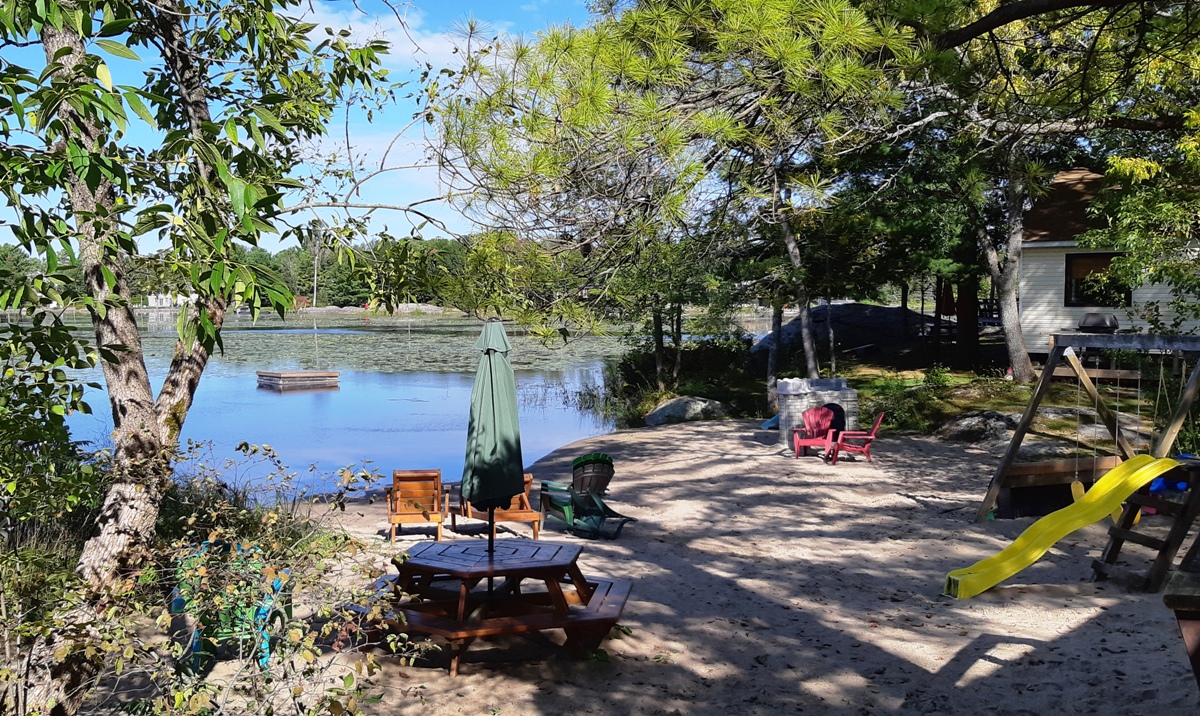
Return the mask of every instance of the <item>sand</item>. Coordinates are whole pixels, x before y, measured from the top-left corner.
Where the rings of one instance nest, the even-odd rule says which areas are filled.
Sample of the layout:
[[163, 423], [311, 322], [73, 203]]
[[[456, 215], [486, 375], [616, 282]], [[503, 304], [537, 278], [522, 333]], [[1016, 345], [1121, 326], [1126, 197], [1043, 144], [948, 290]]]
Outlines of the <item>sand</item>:
[[[449, 678], [443, 665], [403, 666], [388, 660], [376, 683], [384, 701], [369, 708], [375, 713], [468, 714], [972, 714], [1188, 714], [1200, 711], [1200, 699], [1172, 613], [1155, 596], [1115, 582], [1091, 583], [1089, 564], [1105, 545], [1105, 527], [1097, 524], [1068, 537], [1028, 571], [972, 600], [957, 601], [940, 595], [945, 573], [996, 552], [1032, 522], [1032, 518], [975, 524], [971, 521], [999, 457], [999, 452], [925, 438], [885, 435], [876, 443], [873, 463], [846, 460], [833, 467], [814, 457], [797, 460], [775, 443], [777, 435], [747, 421], [719, 421], [617, 432], [565, 446], [530, 467], [536, 478], [569, 480], [571, 458], [597, 450], [612, 455], [617, 469], [608, 500], [617, 510], [637, 518], [615, 541], [585, 541], [548, 528], [542, 539], [581, 542], [585, 574], [633, 579], [633, 592], [620, 621], [632, 634], [603, 643], [609, 661], [572, 661], [554, 643], [514, 637], [478, 642], [466, 654], [459, 677]], [[351, 508], [346, 524], [349, 530], [386, 550], [385, 510], [378, 504]], [[407, 527], [398, 546], [431, 539], [434, 531]], [[1149, 566], [1149, 554], [1132, 546], [1123, 561], [1137, 568]], [[529, 538], [528, 526], [516, 525], [503, 539]]]

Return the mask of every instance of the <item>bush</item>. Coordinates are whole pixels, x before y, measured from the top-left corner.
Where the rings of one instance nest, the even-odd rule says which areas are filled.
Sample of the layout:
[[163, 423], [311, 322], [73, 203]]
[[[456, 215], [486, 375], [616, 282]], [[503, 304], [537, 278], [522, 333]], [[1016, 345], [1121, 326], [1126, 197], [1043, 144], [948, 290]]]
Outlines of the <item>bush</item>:
[[904, 379], [893, 375], [876, 381], [868, 390], [868, 394], [863, 400], [863, 415], [875, 415], [883, 411], [888, 414], [887, 421], [890, 427], [897, 429], [928, 432], [933, 424], [932, 415], [939, 388], [934, 388], [924, 382], [915, 385]]
[[[741, 337], [722, 336], [709, 339], [684, 341], [680, 377], [675, 385], [661, 391], [657, 385], [653, 349], [644, 338], [639, 338], [620, 360], [606, 367], [604, 386], [588, 386], [575, 395], [576, 404], [583, 409], [594, 410], [614, 419], [619, 427], [636, 427], [644, 424], [643, 417], [663, 400], [682, 395], [691, 395], [720, 401], [730, 406], [733, 417], [762, 416], [766, 411], [765, 385], [751, 373], [749, 365], [749, 342]], [[666, 354], [668, 372], [673, 368], [674, 354], [668, 346]]]
[[[76, 643], [98, 651], [105, 666], [100, 686], [142, 682], [150, 696], [132, 699], [122, 693], [122, 710], [143, 714], [192, 713], [271, 713], [285, 709], [296, 714], [355, 713], [369, 697], [376, 665], [370, 652], [352, 666], [336, 653], [383, 647], [407, 660], [415, 653], [400, 634], [370, 645], [361, 627], [364, 618], [382, 619], [384, 606], [371, 585], [379, 575], [384, 554], [371, 554], [366, 545], [345, 533], [333, 518], [344, 510], [347, 498], [360, 493], [376, 478], [372, 471], [346, 468], [334, 475], [318, 497], [294, 486], [294, 477], [269, 448], [243, 445], [244, 461], [203, 461], [204, 446], [191, 444], [177, 465], [177, 480], [164, 497], [150, 558], [135, 571], [104, 614]], [[78, 582], [70, 572], [78, 557], [78, 544], [29, 542], [21, 552], [0, 554], [0, 567], [11, 616], [14, 599], [21, 605], [16, 626], [0, 636], [20, 645], [53, 625], [57, 615], [77, 603]], [[207, 671], [217, 658], [234, 661], [219, 679], [207, 680]], [[170, 640], [147, 633], [154, 623]], [[0, 687], [23, 688], [18, 681]]]
[[950, 386], [950, 371], [947, 367], [936, 364], [925, 370], [923, 380], [923, 386], [931, 390], [938, 391], [946, 388]]

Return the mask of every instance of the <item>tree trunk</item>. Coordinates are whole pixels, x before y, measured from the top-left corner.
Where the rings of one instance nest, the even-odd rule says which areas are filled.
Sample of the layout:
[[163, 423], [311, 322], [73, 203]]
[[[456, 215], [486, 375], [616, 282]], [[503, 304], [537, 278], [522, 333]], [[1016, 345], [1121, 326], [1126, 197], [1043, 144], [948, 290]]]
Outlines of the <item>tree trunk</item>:
[[1005, 337], [1007, 351], [1015, 382], [1026, 383], [1032, 382], [1036, 377], [1024, 341], [1019, 315], [1018, 292], [1023, 230], [1023, 214], [1026, 195], [1026, 187], [1014, 160], [1010, 170], [1010, 175], [1005, 190], [1005, 200], [1008, 217], [1007, 230], [1004, 240], [1004, 258], [1000, 257], [1000, 238], [989, 235], [985, 227], [978, 230], [978, 238], [985, 256], [997, 292], [999, 313]]
[[663, 320], [661, 308], [655, 307], [652, 312], [652, 318], [655, 366], [655, 377], [657, 386], [659, 391], [665, 391], [666, 387], [664, 375], [665, 371], [664, 360], [665, 346], [664, 348]]
[[907, 281], [900, 283], [901, 297], [901, 306], [902, 310], [901, 314], [902, 334], [906, 341], [910, 336], [909, 296], [910, 289]]
[[[62, 716], [74, 714], [82, 705], [102, 668], [112, 640], [97, 615], [112, 607], [119, 607], [148, 553], [164, 489], [169, 479], [178, 437], [209, 355], [197, 341], [186, 347], [180, 342], [157, 400], [153, 396], [124, 274], [124, 255], [114, 253], [108, 238], [114, 228], [103, 218], [113, 213], [117, 195], [107, 180], [90, 185], [80, 176], [70, 179], [67, 193], [76, 221], [80, 261], [87, 290], [100, 310], [90, 309], [98, 347], [112, 354], [113, 361], [101, 361], [114, 421], [111, 484], [99, 514], [94, 535], [85, 543], [76, 571], [84, 588], [73, 606], [57, 614], [61, 627], [24, 645], [19, 679], [28, 689], [23, 693], [9, 692], [0, 702], [0, 714], [34, 712]], [[210, 118], [203, 85], [205, 79], [190, 57], [179, 14], [165, 11], [150, 19], [162, 32], [163, 54], [186, 105], [191, 133], [198, 135]], [[86, 51], [80, 37], [66, 24], [61, 31], [48, 24], [42, 28], [42, 44], [48, 63], [60, 63], [62, 76], [71, 80]], [[103, 152], [104, 131], [64, 102], [57, 110], [63, 125], [63, 141], [93, 152]], [[219, 298], [202, 308], [218, 330], [223, 322], [225, 302]], [[116, 279], [110, 285], [102, 266]]]
[[677, 304], [673, 307], [672, 324], [672, 338], [675, 350], [674, 363], [672, 370], [672, 387], [678, 386], [681, 371], [683, 344], [682, 343], [683, 323], [682, 318], [683, 308], [682, 304]]
[[935, 360], [940, 360], [941, 356], [941, 346], [944, 335], [942, 316], [942, 298], [944, 295], [944, 278], [937, 276], [935, 283], [934, 316], [932, 331], [933, 343], [932, 354]]
[[[819, 378], [819, 368], [809, 309], [810, 298], [806, 286], [801, 281], [796, 288], [800, 312], [801, 343], [804, 351], [808, 378]], [[803, 268], [804, 262], [788, 216], [782, 209], [785, 198], [777, 182], [774, 189], [775, 213], [780, 219], [779, 223], [789, 258], [793, 266], [798, 269]]]
[[827, 333], [829, 348], [829, 357], [830, 377], [836, 377], [837, 373], [836, 360], [836, 349], [835, 330], [833, 324], [833, 305], [831, 300], [827, 298], [826, 309], [826, 317]]
[[926, 305], [926, 283], [925, 278], [923, 275], [920, 280], [920, 312], [921, 318], [920, 335], [923, 339], [926, 335], [926, 319], [925, 315]]
[[958, 363], [966, 369], [977, 365], [979, 358], [979, 303], [978, 299], [979, 277], [968, 264], [968, 271], [959, 282], [956, 309], [958, 320], [957, 326], [956, 357]]
[[783, 335], [782, 331], [783, 303], [782, 299], [776, 297], [772, 303], [772, 320], [771, 327], [772, 341], [768, 351], [767, 366], [767, 391], [769, 412], [776, 413], [779, 409], [777, 394], [777, 375], [779, 363], [779, 359], [782, 354], [782, 347]]
[[809, 297], [802, 293], [799, 304], [799, 318], [801, 329], [801, 339], [805, 357], [807, 377], [811, 379], [820, 377], [819, 367], [809, 305]]

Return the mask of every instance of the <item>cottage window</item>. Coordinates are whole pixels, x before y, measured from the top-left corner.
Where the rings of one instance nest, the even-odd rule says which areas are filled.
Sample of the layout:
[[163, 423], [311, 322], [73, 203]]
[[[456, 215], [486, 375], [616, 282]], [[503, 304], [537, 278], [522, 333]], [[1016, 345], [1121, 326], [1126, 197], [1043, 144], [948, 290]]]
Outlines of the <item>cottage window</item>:
[[1090, 277], [1107, 273], [1113, 258], [1120, 255], [1119, 253], [1088, 253], [1084, 254], [1065, 254], [1065, 288], [1064, 307], [1126, 307], [1131, 305], [1132, 301], [1131, 291], [1124, 289], [1101, 289]]

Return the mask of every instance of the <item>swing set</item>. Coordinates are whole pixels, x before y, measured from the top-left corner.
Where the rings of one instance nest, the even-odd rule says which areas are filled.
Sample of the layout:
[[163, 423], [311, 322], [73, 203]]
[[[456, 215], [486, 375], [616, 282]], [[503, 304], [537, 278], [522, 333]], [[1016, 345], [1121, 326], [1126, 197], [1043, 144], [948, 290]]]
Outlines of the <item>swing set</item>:
[[[1050, 352], [1040, 378], [976, 514], [976, 521], [985, 521], [996, 506], [1002, 490], [1006, 489], [1073, 482], [1070, 477], [1084, 475], [1091, 478], [1132, 457], [1136, 452], [1123, 433], [1118, 421], [1119, 407], [1115, 412], [1106, 405], [1076, 350], [1115, 350], [1200, 353], [1200, 336], [1165, 336], [1161, 335], [1064, 333], [1051, 335]], [[1114, 441], [1118, 455], [1103, 457], [1093, 454], [1092, 458], [1078, 458], [1037, 463], [1016, 463], [1016, 457], [1059, 366], [1065, 362], [1078, 381], [1077, 403], [1080, 389], [1086, 393], [1100, 420]], [[1191, 372], [1169, 421], [1161, 432], [1153, 438], [1149, 454], [1154, 458], [1165, 457], [1171, 449], [1200, 389], [1200, 361]], [[1116, 377], [1118, 387], [1124, 371], [1091, 372], [1099, 377]], [[1139, 378], [1137, 400], [1141, 401], [1141, 383]]]

